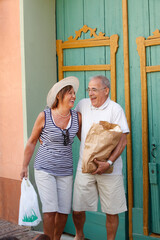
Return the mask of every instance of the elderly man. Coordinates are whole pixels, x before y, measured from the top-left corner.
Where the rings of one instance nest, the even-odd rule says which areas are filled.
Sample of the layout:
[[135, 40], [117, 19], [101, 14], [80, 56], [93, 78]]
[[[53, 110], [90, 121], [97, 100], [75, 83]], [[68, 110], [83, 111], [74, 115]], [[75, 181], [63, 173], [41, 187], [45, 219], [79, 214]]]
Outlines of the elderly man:
[[[80, 240], [84, 239], [83, 227], [85, 222], [85, 211], [97, 211], [98, 197], [99, 195], [101, 204], [101, 210], [106, 214], [106, 218], [107, 240], [114, 240], [115, 238], [119, 222], [118, 214], [127, 211], [122, 172], [122, 160], [121, 155], [127, 143], [127, 135], [129, 132], [127, 121], [123, 110], [120, 105], [109, 99], [110, 84], [109, 80], [103, 76], [95, 76], [91, 78], [88, 87], [89, 99], [83, 99], [77, 104], [76, 110], [82, 114], [81, 144], [80, 149], [80, 154], [74, 187], [73, 204], [73, 219], [76, 230], [75, 240]], [[118, 144], [112, 152], [109, 158], [104, 162], [94, 160], [97, 166], [97, 170], [91, 174], [89, 173], [82, 173], [82, 169], [81, 166], [85, 139], [88, 132], [93, 123], [97, 123], [100, 121], [107, 121], [110, 123], [118, 124], [120, 126], [123, 133]], [[104, 173], [113, 165], [113, 172], [109, 174]]]

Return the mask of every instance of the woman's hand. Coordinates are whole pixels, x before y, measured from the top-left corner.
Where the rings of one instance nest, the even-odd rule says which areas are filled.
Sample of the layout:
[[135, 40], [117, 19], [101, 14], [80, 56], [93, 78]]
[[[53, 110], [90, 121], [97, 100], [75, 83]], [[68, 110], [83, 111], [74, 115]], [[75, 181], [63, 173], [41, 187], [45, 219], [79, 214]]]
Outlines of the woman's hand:
[[21, 180], [24, 178], [27, 178], [28, 176], [28, 167], [23, 167], [20, 174]]

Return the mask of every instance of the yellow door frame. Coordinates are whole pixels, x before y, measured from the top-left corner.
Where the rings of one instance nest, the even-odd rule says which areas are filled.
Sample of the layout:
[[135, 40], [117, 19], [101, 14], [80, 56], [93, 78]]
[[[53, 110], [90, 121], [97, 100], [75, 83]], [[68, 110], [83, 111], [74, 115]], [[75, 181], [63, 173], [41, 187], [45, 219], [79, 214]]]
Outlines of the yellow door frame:
[[[68, 39], [68, 41], [57, 40], [56, 42], [58, 59], [58, 76], [59, 80], [63, 79], [64, 73], [64, 72], [71, 71], [98, 71], [98, 70], [102, 71], [102, 70], [111, 72], [111, 99], [116, 102], [116, 54], [118, 47], [118, 40], [119, 38], [117, 34], [113, 35], [110, 37], [106, 37], [104, 33], [100, 32], [98, 36], [96, 33], [97, 28], [93, 29], [91, 28], [86, 25], [85, 24], [82, 28], [77, 31], [75, 31], [76, 35], [74, 38], [71, 35]], [[90, 65], [70, 66], [64, 66], [63, 63], [63, 50], [66, 49], [82, 48], [93, 47], [98, 47], [101, 46], [110, 46], [110, 64], [96, 65]], [[78, 39], [81, 35], [82, 32], [87, 33], [89, 30], [91, 38], [93, 36], [94, 38], [79, 40]]]
[[159, 30], [155, 30], [157, 31], [153, 32], [153, 36], [149, 36], [146, 40], [144, 37], [138, 37], [136, 40], [137, 46], [137, 50], [140, 57], [140, 61], [141, 81], [141, 91], [142, 111], [142, 149], [143, 169], [143, 230], [145, 236], [149, 235], [148, 225], [149, 215], [149, 174], [148, 167], [149, 169], [148, 162], [148, 108], [147, 81], [147, 73], [156, 72], [160, 72], [160, 65], [152, 66], [146, 66], [146, 47], [160, 45], [160, 34]]

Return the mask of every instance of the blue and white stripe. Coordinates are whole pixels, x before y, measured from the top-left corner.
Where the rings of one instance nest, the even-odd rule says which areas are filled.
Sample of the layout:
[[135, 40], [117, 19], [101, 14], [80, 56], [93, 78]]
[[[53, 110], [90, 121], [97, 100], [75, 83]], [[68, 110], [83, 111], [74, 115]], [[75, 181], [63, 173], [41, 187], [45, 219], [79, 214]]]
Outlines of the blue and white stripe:
[[72, 150], [72, 146], [73, 140], [79, 128], [78, 115], [76, 111], [75, 110], [71, 110], [71, 124], [69, 128], [68, 127], [70, 141], [68, 145], [64, 147], [64, 141], [63, 130], [55, 125], [52, 118], [51, 109], [49, 108], [44, 110], [45, 114], [45, 125], [40, 136], [43, 142], [40, 146], [36, 155], [34, 167], [38, 170], [42, 170], [52, 174], [56, 176], [65, 176], [72, 175], [73, 173], [73, 165]]

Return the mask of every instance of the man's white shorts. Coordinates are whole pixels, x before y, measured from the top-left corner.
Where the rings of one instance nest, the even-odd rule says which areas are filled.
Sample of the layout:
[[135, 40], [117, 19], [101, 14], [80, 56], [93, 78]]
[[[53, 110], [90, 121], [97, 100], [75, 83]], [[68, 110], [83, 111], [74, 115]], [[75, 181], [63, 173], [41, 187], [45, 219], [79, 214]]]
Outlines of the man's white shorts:
[[94, 175], [85, 173], [81, 173], [80, 171], [77, 171], [74, 185], [73, 202], [73, 210], [76, 211], [97, 211], [98, 200], [98, 196], [100, 196], [101, 208], [102, 212], [114, 215], [114, 214], [118, 214], [122, 212], [127, 211], [126, 201], [123, 180], [123, 176], [119, 175], [111, 175], [107, 174], [97, 175], [99, 174]]
[[55, 176], [46, 172], [39, 170], [35, 170], [35, 179], [39, 194], [42, 204], [42, 211], [43, 213], [48, 212], [57, 212], [65, 214], [69, 214], [71, 212], [72, 198], [72, 194], [73, 176]]

